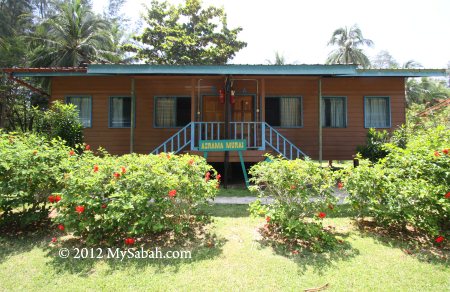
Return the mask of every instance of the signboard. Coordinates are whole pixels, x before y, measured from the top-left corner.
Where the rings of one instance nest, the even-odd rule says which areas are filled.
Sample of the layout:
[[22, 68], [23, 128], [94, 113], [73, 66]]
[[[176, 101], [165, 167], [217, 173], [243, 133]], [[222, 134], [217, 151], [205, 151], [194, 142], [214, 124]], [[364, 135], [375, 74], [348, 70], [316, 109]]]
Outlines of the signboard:
[[199, 146], [199, 151], [208, 152], [229, 151], [243, 151], [247, 150], [246, 140], [242, 139], [243, 140], [201, 140]]
[[243, 158], [242, 151], [247, 150], [247, 144], [245, 139], [240, 139], [236, 140], [199, 140], [199, 151], [205, 152], [204, 153], [205, 160], [207, 157], [209, 152], [233, 151], [238, 152], [244, 177], [245, 181], [247, 187], [249, 187], [249, 183], [247, 174]]

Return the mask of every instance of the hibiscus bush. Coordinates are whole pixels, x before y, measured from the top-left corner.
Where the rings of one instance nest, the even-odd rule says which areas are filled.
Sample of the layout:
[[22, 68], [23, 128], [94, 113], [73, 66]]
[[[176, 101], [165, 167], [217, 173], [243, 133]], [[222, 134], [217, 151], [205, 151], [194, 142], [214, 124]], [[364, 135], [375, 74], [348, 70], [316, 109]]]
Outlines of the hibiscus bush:
[[54, 203], [57, 211], [54, 221], [62, 230], [71, 232], [83, 238], [87, 244], [109, 243], [110, 244], [119, 242], [131, 245], [147, 236], [167, 231], [181, 233], [187, 230], [193, 225], [206, 219], [199, 211], [199, 207], [215, 196], [219, 185], [220, 176], [207, 164], [205, 159], [199, 156], [162, 154], [158, 155], [143, 155], [131, 154], [118, 157], [103, 153], [96, 156], [89, 149], [80, 154], [74, 154], [67, 162], [70, 166], [70, 170], [63, 178], [64, 189], [60, 196], [62, 200]]
[[24, 134], [12, 133], [4, 133], [0, 131], [0, 222], [4, 225], [16, 224], [22, 227], [31, 224], [44, 218], [48, 215], [49, 206], [46, 202], [48, 197], [55, 191], [61, 191], [62, 187], [59, 179], [64, 172], [64, 168], [61, 162], [68, 158], [70, 150], [61, 139], [54, 139], [50, 141], [46, 138], [35, 134], [28, 133]]
[[380, 224], [387, 226], [398, 226], [405, 229], [409, 226], [424, 232], [430, 236], [437, 238], [448, 236], [450, 231], [450, 131], [442, 126], [433, 128], [411, 134], [404, 149], [393, 144], [384, 144], [389, 153], [385, 158], [374, 164], [367, 160], [362, 160], [359, 167], [345, 169], [341, 174], [344, 185], [349, 195], [349, 199], [354, 208], [358, 211], [360, 217], [371, 216]]
[[335, 245], [336, 239], [322, 227], [323, 218], [333, 209], [337, 199], [333, 195], [333, 187], [335, 183], [332, 172], [327, 168], [322, 168], [310, 160], [287, 160], [270, 156], [268, 160], [259, 163], [250, 168], [251, 181], [255, 184], [249, 188], [260, 197], [272, 197], [275, 201], [269, 205], [262, 205], [259, 200], [251, 204], [250, 210], [253, 215], [264, 215], [267, 222], [262, 233], [272, 234], [276, 233], [290, 240], [295, 240], [300, 248], [304, 247], [316, 251], [322, 251]]

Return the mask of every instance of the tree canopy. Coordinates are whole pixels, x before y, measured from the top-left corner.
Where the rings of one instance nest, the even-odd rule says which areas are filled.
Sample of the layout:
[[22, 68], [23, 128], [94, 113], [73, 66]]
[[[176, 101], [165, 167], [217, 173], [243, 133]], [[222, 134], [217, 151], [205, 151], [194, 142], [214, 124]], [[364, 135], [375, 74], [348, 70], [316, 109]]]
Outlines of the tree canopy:
[[372, 62], [372, 67], [374, 68], [387, 69], [392, 69], [397, 68], [400, 66], [397, 62], [389, 52], [385, 50], [381, 50], [375, 57]]
[[326, 61], [327, 64], [356, 64], [366, 68], [370, 67], [370, 61], [363, 51], [362, 46], [373, 46], [373, 41], [369, 39], [364, 39], [362, 32], [359, 27], [355, 24], [349, 28], [348, 27], [340, 28], [336, 29], [333, 33], [328, 45], [337, 46], [337, 48], [330, 53]]
[[247, 46], [246, 42], [238, 40], [238, 34], [242, 31], [241, 27], [230, 29], [227, 24], [227, 17], [224, 9], [211, 6], [203, 9], [201, 0], [186, 0], [185, 5], [173, 6], [166, 1], [162, 2], [153, 0], [150, 7], [146, 8], [145, 22], [147, 26], [141, 34], [133, 37], [134, 42], [125, 46], [127, 51], [136, 53], [135, 59], [150, 64], [225, 64], [229, 60], [234, 57], [237, 52]]
[[94, 62], [106, 62], [119, 61], [115, 56], [115, 49], [112, 35], [109, 29], [109, 23], [97, 15], [93, 13], [89, 5], [83, 4], [83, 0], [70, 0], [59, 5], [57, 14], [42, 23], [31, 37], [32, 42], [35, 46], [31, 65], [37, 67], [60, 66], [80, 66]]

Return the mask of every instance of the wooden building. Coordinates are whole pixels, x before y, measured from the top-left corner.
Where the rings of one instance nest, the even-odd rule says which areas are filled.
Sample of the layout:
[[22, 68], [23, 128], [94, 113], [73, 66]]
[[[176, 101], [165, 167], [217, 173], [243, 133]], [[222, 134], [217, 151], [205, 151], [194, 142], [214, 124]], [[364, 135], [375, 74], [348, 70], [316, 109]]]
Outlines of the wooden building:
[[[291, 160], [306, 155], [313, 159], [336, 160], [352, 159], [357, 146], [365, 143], [368, 128], [393, 129], [405, 122], [405, 77], [444, 76], [445, 70], [416, 69], [410, 70], [363, 70], [351, 65], [233, 65], [211, 66], [115, 65], [90, 65], [86, 68], [15, 68], [2, 70], [11, 78], [28, 86], [24, 77], [51, 77], [50, 101], [60, 100], [76, 104], [79, 108], [84, 128], [85, 142], [95, 148], [101, 146], [114, 154], [130, 153], [189, 152], [198, 153], [199, 140], [234, 139], [246, 139], [248, 149], [244, 154], [245, 162], [261, 161], [265, 152], [278, 153]], [[209, 162], [224, 162], [224, 153], [218, 152], [208, 155]], [[230, 152], [230, 163], [239, 161], [237, 154]]]

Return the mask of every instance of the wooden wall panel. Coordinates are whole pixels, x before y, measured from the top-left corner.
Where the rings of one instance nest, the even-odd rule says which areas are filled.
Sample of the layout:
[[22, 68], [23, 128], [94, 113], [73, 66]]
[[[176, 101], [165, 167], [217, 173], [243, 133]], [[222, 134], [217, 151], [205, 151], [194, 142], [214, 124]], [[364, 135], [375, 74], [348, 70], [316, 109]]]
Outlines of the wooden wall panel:
[[[351, 159], [357, 145], [364, 144], [367, 131], [364, 127], [364, 112], [363, 108], [364, 96], [391, 96], [391, 108], [392, 126], [395, 127], [405, 122], [405, 91], [403, 78], [385, 78], [368, 77], [364, 78], [322, 78], [322, 96], [347, 96], [347, 127], [340, 129], [323, 129], [323, 158], [340, 160]], [[199, 87], [201, 95], [216, 94], [218, 89], [223, 88], [225, 78], [219, 77], [136, 76], [136, 110], [135, 151], [139, 153], [149, 153], [179, 129], [153, 128], [154, 96], [176, 95], [181, 96], [191, 96], [192, 112], [197, 119], [198, 105], [197, 97]], [[52, 100], [61, 99], [66, 95], [75, 94], [91, 95], [93, 99], [93, 115], [92, 128], [84, 129], [85, 141], [93, 147], [102, 146], [112, 153], [117, 154], [129, 153], [130, 147], [130, 129], [112, 129], [108, 128], [109, 97], [115, 95], [131, 95], [131, 76], [112, 77], [54, 77], [52, 81]], [[279, 129], [278, 130], [311, 157], [318, 159], [318, 77], [257, 77], [259, 97], [287, 95], [303, 97], [303, 128]], [[233, 86], [237, 94], [245, 92], [249, 94], [256, 93], [256, 81], [235, 81]], [[262, 115], [264, 120], [264, 101], [261, 101]], [[240, 77], [232, 78], [254, 78], [244, 76]]]

